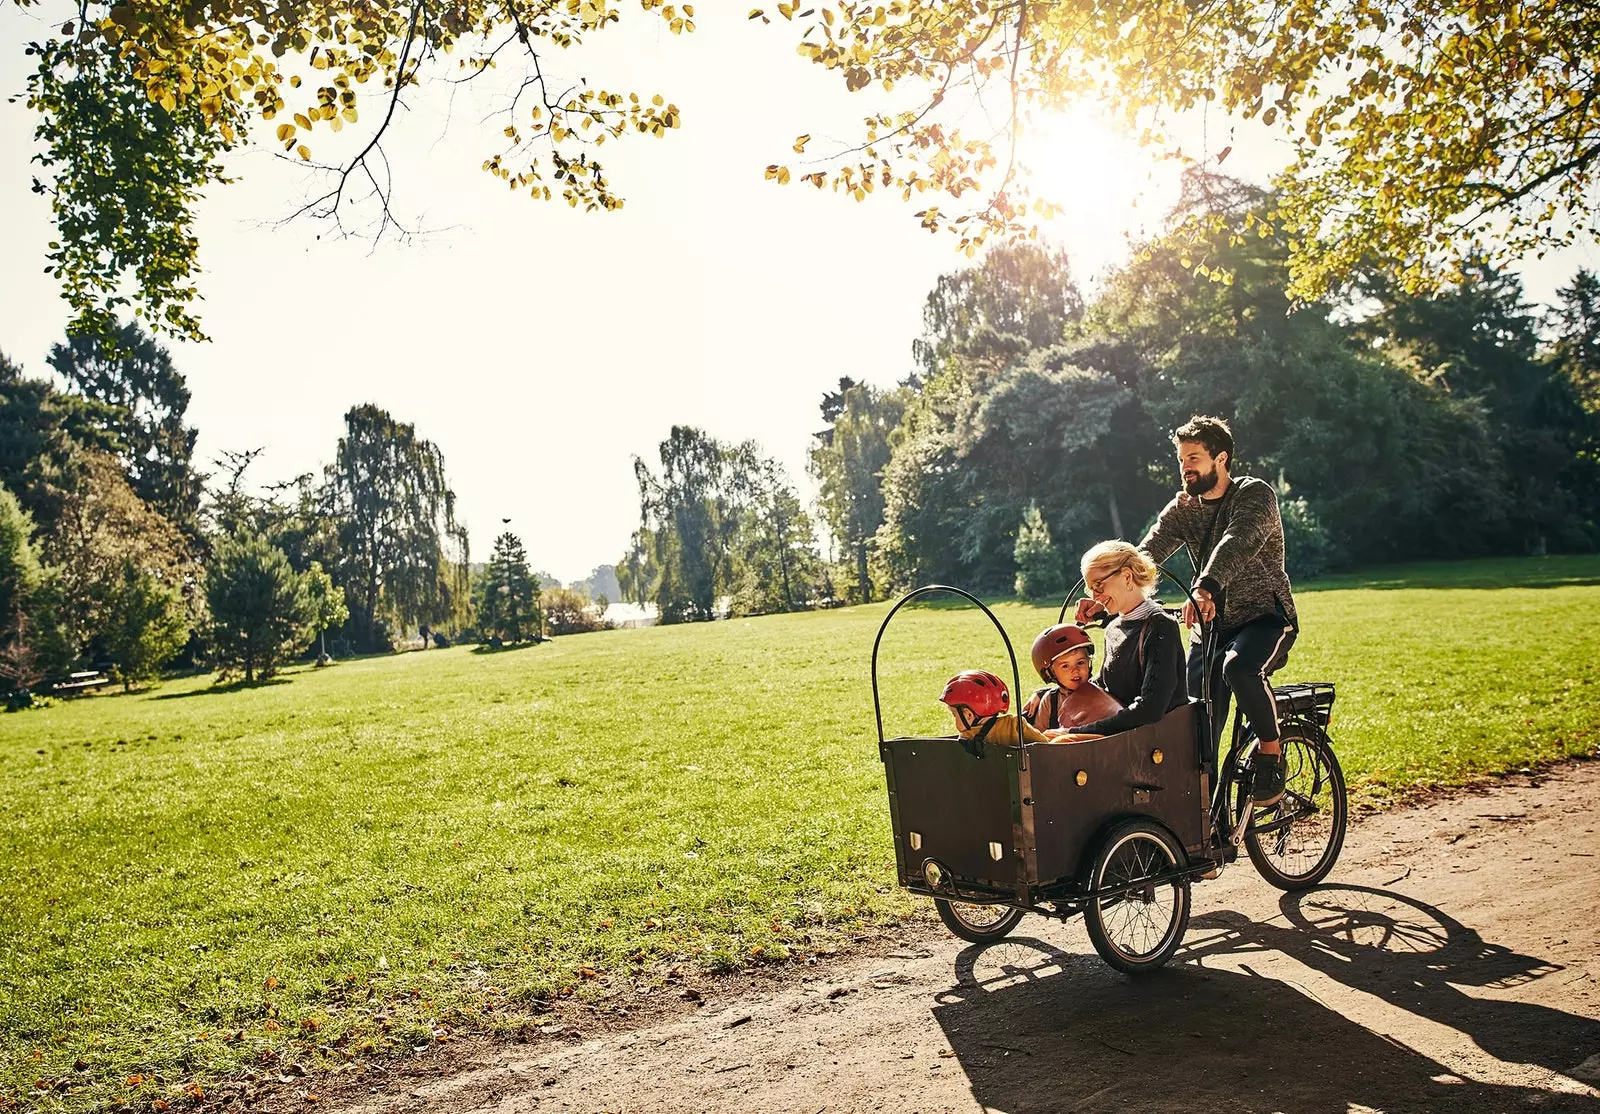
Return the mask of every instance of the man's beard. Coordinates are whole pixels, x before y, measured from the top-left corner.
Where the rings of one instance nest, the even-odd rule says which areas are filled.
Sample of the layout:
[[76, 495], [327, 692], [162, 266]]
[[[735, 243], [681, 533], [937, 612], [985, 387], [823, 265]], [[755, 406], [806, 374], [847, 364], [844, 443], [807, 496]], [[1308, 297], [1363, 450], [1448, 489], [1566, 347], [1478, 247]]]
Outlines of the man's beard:
[[1213, 489], [1218, 484], [1218, 475], [1214, 466], [1209, 472], [1198, 474], [1192, 479], [1184, 478], [1184, 489], [1189, 495], [1202, 496]]

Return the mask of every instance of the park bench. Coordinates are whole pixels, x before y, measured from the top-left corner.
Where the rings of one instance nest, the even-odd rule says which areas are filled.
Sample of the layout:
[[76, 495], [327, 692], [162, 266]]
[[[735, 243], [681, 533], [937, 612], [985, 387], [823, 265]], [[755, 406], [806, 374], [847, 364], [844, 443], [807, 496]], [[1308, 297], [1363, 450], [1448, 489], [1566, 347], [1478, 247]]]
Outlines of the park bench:
[[110, 684], [112, 680], [103, 672], [96, 669], [71, 673], [66, 681], [53, 685], [53, 692], [60, 694], [70, 694], [97, 688]]

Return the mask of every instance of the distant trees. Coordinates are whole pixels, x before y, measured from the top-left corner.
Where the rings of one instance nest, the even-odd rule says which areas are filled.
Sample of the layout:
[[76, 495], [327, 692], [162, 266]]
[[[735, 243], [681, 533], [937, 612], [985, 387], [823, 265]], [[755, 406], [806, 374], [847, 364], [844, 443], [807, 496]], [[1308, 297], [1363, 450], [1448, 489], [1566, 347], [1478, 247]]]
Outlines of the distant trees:
[[218, 539], [207, 585], [207, 596], [211, 617], [211, 637], [217, 670], [225, 677], [242, 671], [246, 683], [271, 677], [283, 659], [305, 645], [309, 628], [315, 621], [314, 607], [302, 580], [283, 553], [259, 535]]
[[115, 662], [115, 676], [123, 685], [125, 690], [158, 677], [162, 668], [182, 650], [190, 635], [183, 594], [177, 589], [137, 566], [131, 558], [124, 558], [121, 579], [108, 593], [105, 618], [100, 635], [103, 646]]
[[870, 541], [882, 524], [884, 510], [882, 474], [891, 457], [890, 438], [901, 421], [910, 392], [905, 389], [887, 391], [841, 378], [838, 392], [826, 394], [822, 405], [823, 419], [830, 424], [816, 436], [810, 450], [808, 466], [819, 487], [817, 504], [839, 555], [853, 565], [854, 578], [853, 602], [870, 602], [874, 597], [869, 561]]
[[601, 612], [586, 594], [574, 588], [551, 587], [541, 590], [539, 600], [546, 630], [550, 635], [560, 635], [584, 633], [606, 628]]
[[31, 542], [33, 522], [12, 493], [0, 484], [0, 694], [37, 683], [35, 654], [30, 637], [30, 614], [41, 575], [40, 564]]
[[303, 576], [303, 582], [310, 605], [313, 629], [319, 640], [318, 666], [330, 661], [326, 649], [326, 631], [343, 625], [349, 618], [349, 611], [343, 590], [336, 585], [319, 561], [312, 561]]
[[[1565, 290], [1544, 339], [1514, 277], [1478, 260], [1464, 282], [1429, 295], [1408, 295], [1372, 276], [1358, 276], [1365, 314], [1355, 325], [1337, 318], [1329, 305], [1297, 306], [1290, 294], [1289, 245], [1264, 217], [1271, 195], [1219, 176], [1191, 173], [1175, 221], [1188, 231], [1146, 243], [1126, 266], [1106, 278], [1093, 302], [1037, 299], [1038, 271], [985, 265], [933, 292], [929, 332], [917, 353], [938, 355], [905, 388], [904, 413], [886, 439], [890, 456], [881, 469], [882, 522], [863, 548], [882, 587], [948, 579], [986, 591], [1028, 591], [1047, 536], [1064, 560], [1105, 536], [1137, 539], [1175, 487], [1167, 432], [1194, 412], [1219, 413], [1233, 421], [1240, 448], [1236, 467], [1278, 486], [1294, 573], [1306, 576], [1336, 565], [1600, 546], [1600, 412], [1590, 391], [1600, 356], [1600, 281], [1581, 273]], [[1033, 321], [1031, 337], [997, 330], [994, 321]], [[839, 405], [829, 433], [837, 441], [846, 410]], [[1054, 281], [1068, 282], [1063, 260]], [[823, 509], [832, 497], [824, 474]], [[1049, 309], [1030, 319], [1027, 305]]]
[[541, 634], [542, 620], [539, 604], [540, 592], [529, 566], [523, 541], [515, 534], [507, 530], [496, 538], [491, 556], [480, 583], [476, 609], [480, 635], [485, 639], [518, 642]]
[[112, 344], [93, 336], [75, 336], [51, 349], [48, 363], [80, 396], [111, 408], [107, 430], [113, 437], [130, 486], [138, 496], [192, 539], [199, 538], [197, 517], [202, 491], [202, 480], [191, 464], [197, 431], [184, 422], [191, 394], [167, 351], [135, 321], [120, 326]]
[[1014, 553], [1017, 570], [1015, 590], [1020, 597], [1032, 600], [1059, 599], [1066, 591], [1062, 552], [1054, 545], [1048, 526], [1035, 503], [1030, 503], [1018, 530]]
[[738, 613], [808, 606], [817, 594], [820, 565], [810, 524], [779, 465], [762, 457], [754, 442], [729, 447], [697, 429], [675, 425], [659, 447], [659, 473], [637, 457], [634, 463], [640, 496], [641, 526], [632, 549], [621, 562], [627, 587], [656, 603], [663, 623], [707, 620], [716, 616], [718, 600], [726, 598]]
[[[352, 615], [365, 646], [386, 644], [389, 625], [406, 627], [448, 618], [461, 587], [450, 567], [465, 564], [464, 535], [454, 521], [454, 496], [445, 478], [443, 457], [435, 445], [417, 436], [413, 425], [397, 421], [377, 406], [363, 405], [349, 409], [328, 480], [330, 509], [339, 526], [339, 572], [349, 597]], [[447, 588], [456, 585], [453, 597]]]

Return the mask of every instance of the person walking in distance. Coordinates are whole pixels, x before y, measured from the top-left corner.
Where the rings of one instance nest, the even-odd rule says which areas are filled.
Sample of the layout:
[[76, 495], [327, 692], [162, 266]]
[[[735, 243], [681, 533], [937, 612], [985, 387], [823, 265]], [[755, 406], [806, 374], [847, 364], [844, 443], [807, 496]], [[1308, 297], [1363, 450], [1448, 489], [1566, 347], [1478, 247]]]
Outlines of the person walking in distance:
[[[1217, 637], [1211, 685], [1217, 715], [1212, 724], [1214, 746], [1221, 738], [1232, 694], [1260, 744], [1253, 775], [1253, 797], [1259, 805], [1273, 805], [1283, 796], [1284, 772], [1279, 728], [1269, 675], [1283, 665], [1298, 633], [1297, 615], [1284, 562], [1283, 526], [1273, 486], [1260, 478], [1230, 475], [1235, 445], [1228, 423], [1219, 418], [1196, 415], [1172, 434], [1183, 485], [1138, 547], [1161, 563], [1182, 547], [1187, 547], [1197, 573], [1191, 589], [1196, 603], [1185, 605], [1185, 624], [1193, 624], [1196, 605], [1204, 622], [1216, 624]], [[1202, 644], [1192, 644], [1188, 664], [1189, 692], [1201, 692]], [[1078, 602], [1080, 622], [1099, 609], [1092, 599]]]

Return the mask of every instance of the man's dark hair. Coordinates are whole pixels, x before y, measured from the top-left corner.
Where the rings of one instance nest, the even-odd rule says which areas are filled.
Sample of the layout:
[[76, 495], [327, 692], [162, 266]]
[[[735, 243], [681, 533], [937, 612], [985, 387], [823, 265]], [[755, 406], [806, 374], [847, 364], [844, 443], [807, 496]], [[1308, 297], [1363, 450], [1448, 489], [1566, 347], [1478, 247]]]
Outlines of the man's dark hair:
[[1204, 446], [1213, 458], [1225, 451], [1229, 457], [1228, 466], [1232, 465], [1234, 457], [1234, 440], [1228, 423], [1222, 418], [1194, 414], [1188, 421], [1173, 432], [1172, 439], [1175, 444], [1181, 442], [1196, 442]]

